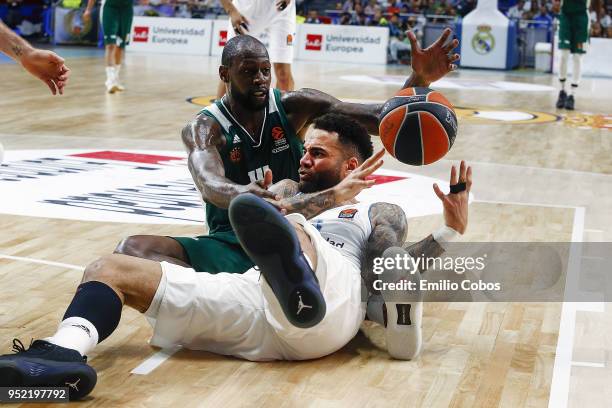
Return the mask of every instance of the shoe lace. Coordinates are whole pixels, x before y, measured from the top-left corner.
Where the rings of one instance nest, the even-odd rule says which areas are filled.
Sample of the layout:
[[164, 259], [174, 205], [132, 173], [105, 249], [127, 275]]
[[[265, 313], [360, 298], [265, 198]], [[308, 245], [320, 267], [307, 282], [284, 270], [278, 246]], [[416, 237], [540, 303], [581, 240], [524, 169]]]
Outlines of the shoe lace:
[[[19, 353], [26, 352], [26, 349], [23, 343], [19, 339], [15, 338], [13, 340], [12, 351], [15, 353]], [[32, 338], [29, 347], [31, 347], [33, 342], [33, 340]]]

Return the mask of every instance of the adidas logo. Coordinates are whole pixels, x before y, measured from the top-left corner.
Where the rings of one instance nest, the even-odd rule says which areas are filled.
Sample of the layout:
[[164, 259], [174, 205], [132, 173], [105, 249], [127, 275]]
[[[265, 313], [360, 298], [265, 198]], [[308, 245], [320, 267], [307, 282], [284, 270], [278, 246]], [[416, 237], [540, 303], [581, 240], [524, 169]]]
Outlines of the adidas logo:
[[233, 140], [233, 144], [236, 144], [241, 143], [241, 139], [237, 136], [239, 135], [235, 135]]

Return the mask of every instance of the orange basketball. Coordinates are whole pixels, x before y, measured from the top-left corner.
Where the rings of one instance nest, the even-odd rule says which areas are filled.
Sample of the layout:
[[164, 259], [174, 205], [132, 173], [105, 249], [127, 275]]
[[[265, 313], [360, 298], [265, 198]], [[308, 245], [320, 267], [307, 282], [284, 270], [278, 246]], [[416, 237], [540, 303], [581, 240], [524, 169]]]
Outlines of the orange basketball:
[[384, 146], [387, 151], [401, 162], [412, 165], [424, 165], [433, 163], [445, 156], [454, 143], [457, 131], [457, 119], [452, 105], [441, 93], [428, 88], [417, 87], [403, 89], [385, 103], [380, 116], [379, 133]]

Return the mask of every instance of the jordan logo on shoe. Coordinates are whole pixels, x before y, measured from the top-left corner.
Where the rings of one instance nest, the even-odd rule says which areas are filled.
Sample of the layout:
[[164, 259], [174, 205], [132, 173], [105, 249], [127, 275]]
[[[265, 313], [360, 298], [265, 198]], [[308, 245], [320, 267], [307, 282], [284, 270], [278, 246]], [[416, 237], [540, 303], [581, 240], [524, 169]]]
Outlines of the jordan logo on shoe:
[[301, 295], [298, 295], [299, 299], [298, 304], [298, 309], [296, 314], [299, 315], [303, 309], [312, 309], [312, 307], [313, 306], [304, 304], [302, 299]]
[[65, 386], [66, 385], [71, 388], [78, 392], [79, 390], [77, 386], [80, 381], [80, 377], [78, 380], [73, 383], [67, 382], [65, 382]]

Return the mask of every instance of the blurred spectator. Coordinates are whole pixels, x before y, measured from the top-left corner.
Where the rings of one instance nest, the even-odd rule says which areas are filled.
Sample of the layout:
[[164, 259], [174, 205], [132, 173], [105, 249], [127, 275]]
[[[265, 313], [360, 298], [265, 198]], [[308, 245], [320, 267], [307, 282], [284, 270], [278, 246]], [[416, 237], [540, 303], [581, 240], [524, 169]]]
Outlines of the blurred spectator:
[[367, 15], [374, 15], [376, 10], [377, 4], [377, 0], [369, 0], [369, 1], [364, 10], [364, 13]]
[[341, 25], [350, 25], [351, 21], [351, 14], [348, 12], [343, 12], [340, 18], [339, 23]]
[[308, 13], [308, 15], [305, 21], [305, 23], [310, 24], [321, 24], [321, 22], [318, 15], [318, 11], [316, 10], [309, 10]]
[[546, 5], [543, 3], [544, 4], [540, 5], [539, 11], [533, 18], [533, 20], [538, 21], [538, 25], [543, 26], [547, 26], [551, 24], [553, 20], [551, 15], [550, 15]]
[[343, 3], [342, 10], [346, 12], [348, 11], [352, 11], [353, 9], [353, 0], [347, 0]]
[[592, 23], [591, 28], [590, 36], [593, 37], [602, 37], [603, 31], [602, 32], [602, 27], [598, 20], [597, 22]]
[[7, 3], [8, 8], [6, 16], [4, 21], [9, 28], [14, 29], [20, 24], [23, 19], [20, 9], [22, 0], [8, 0]]
[[513, 19], [521, 19], [523, 15], [525, 6], [525, 1], [523, 0], [519, 0], [517, 4], [513, 6], [508, 10], [507, 17]]
[[476, 0], [459, 0], [457, 4], [457, 12], [460, 16], [464, 17], [466, 15], [474, 9], [476, 5]]
[[387, 26], [388, 22], [386, 18], [382, 15], [382, 11], [378, 8], [377, 7], [374, 14], [371, 18], [369, 22], [370, 27], [371, 26]]
[[399, 18], [399, 14], [395, 14], [391, 15], [390, 19], [387, 25], [389, 29], [389, 46], [390, 62], [398, 62], [398, 55], [399, 51], [405, 50], [409, 51], [410, 47], [409, 43], [404, 42], [405, 36], [404, 32], [402, 29], [402, 24]]

